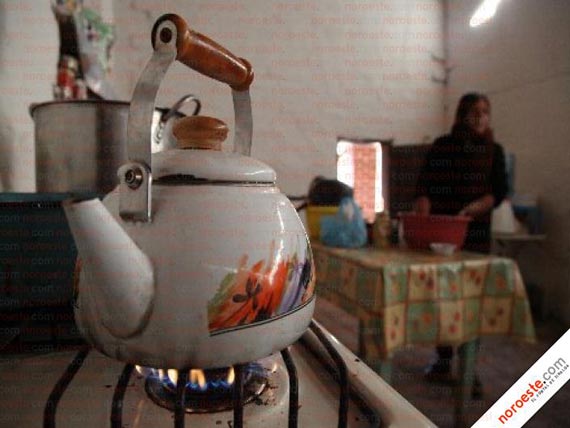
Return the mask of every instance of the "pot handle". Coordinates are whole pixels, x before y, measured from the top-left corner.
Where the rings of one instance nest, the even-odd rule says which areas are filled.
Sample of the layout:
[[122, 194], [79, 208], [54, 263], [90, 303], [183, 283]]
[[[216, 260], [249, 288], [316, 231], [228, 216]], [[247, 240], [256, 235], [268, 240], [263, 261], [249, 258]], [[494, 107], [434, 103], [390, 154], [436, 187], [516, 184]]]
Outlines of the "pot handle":
[[28, 110], [29, 113], [32, 118], [33, 118], [33, 112], [35, 109], [39, 104], [40, 103], [33, 103], [29, 105]]
[[[228, 85], [236, 91], [246, 91], [253, 81], [254, 75], [252, 67], [247, 60], [237, 57], [220, 45], [207, 37], [189, 28], [185, 20], [176, 14], [166, 14], [159, 18], [154, 25], [152, 31], [152, 38], [153, 48], [155, 47], [156, 33], [160, 25], [166, 21], [171, 21], [177, 28], [177, 38], [176, 42], [177, 52], [176, 59], [196, 71]], [[159, 35], [161, 41], [166, 44], [171, 40], [172, 30], [163, 27]]]
[[201, 108], [201, 102], [197, 97], [192, 94], [187, 94], [174, 103], [167, 112], [162, 115], [161, 119], [161, 123], [167, 122], [171, 117], [175, 116], [183, 105], [189, 101], [193, 101], [195, 103], [195, 107], [193, 112], [190, 116], [195, 116], [200, 112]]
[[193, 112], [192, 112], [191, 116], [196, 116], [200, 112], [201, 108], [201, 103], [199, 99], [192, 94], [187, 94], [174, 103], [165, 113], [162, 113], [154, 134], [153, 137], [153, 142], [158, 145], [162, 142], [163, 137], [164, 129], [168, 120], [178, 114], [180, 109], [186, 102], [191, 101], [195, 102], [195, 107]]

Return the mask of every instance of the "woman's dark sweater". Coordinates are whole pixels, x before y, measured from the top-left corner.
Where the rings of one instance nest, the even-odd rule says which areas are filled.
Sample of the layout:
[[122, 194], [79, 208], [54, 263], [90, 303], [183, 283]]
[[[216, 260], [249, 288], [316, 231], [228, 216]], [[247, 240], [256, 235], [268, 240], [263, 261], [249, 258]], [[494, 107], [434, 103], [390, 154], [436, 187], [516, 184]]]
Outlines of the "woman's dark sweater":
[[[456, 215], [469, 203], [487, 194], [493, 194], [495, 207], [501, 203], [507, 193], [507, 181], [505, 169], [505, 160], [502, 147], [494, 142], [488, 142], [480, 138], [460, 138], [454, 135], [445, 135], [436, 140], [427, 156], [416, 187], [416, 197], [426, 196], [431, 200], [431, 214]], [[490, 249], [491, 236], [490, 223], [491, 212], [489, 212], [470, 221], [464, 249], [472, 251], [488, 253]]]

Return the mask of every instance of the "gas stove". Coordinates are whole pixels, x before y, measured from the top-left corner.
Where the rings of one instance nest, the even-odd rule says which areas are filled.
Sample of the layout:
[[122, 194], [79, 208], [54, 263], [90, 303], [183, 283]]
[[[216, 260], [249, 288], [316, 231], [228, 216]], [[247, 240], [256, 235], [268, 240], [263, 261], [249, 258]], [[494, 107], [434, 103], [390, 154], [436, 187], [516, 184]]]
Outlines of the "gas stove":
[[[247, 365], [237, 366], [229, 373], [223, 373], [213, 383], [232, 383], [229, 403], [223, 410], [207, 408], [189, 409], [189, 395], [199, 406], [210, 400], [200, 396], [206, 386], [193, 374], [172, 373], [125, 365], [88, 348], [76, 352], [63, 352], [1, 362], [0, 367], [0, 428], [34, 427], [57, 428], [79, 427], [83, 428], [206, 427], [224, 428], [255, 427], [376, 427], [409, 428], [436, 427], [432, 423], [319, 324], [313, 320], [310, 328], [298, 342], [281, 352]], [[165, 387], [173, 400], [168, 403], [160, 402], [161, 393], [155, 393]]]

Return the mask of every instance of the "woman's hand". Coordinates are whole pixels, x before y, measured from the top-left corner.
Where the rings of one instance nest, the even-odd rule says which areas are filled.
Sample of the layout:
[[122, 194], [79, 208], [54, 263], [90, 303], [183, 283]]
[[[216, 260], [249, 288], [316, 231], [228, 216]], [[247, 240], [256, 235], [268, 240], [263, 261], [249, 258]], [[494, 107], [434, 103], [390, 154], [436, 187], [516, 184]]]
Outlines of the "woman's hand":
[[486, 194], [480, 198], [473, 201], [464, 207], [459, 213], [459, 215], [472, 217], [474, 218], [480, 216], [488, 212], [493, 209], [494, 203], [494, 196], [490, 194]]

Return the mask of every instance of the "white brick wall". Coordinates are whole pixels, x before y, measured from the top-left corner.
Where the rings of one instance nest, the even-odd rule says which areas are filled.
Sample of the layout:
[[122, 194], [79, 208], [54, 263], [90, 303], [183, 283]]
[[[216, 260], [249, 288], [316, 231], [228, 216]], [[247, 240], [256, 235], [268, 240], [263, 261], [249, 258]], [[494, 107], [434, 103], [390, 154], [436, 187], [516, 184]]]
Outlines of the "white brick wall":
[[[431, 76], [440, 74], [440, 67], [430, 59], [431, 53], [442, 55], [442, 9], [438, 0], [342, 1], [283, 1], [267, 0], [235, 1], [115, 1], [115, 20], [118, 25], [118, 41], [115, 51], [115, 86], [123, 98], [129, 98], [139, 73], [150, 54], [150, 29], [155, 19], [163, 13], [172, 11], [184, 17], [192, 28], [209, 36], [253, 64], [256, 74], [252, 89], [254, 128], [253, 155], [273, 166], [277, 170], [279, 184], [285, 193], [296, 194], [305, 193], [310, 181], [316, 174], [335, 177], [335, 144], [338, 135], [378, 138], [395, 138], [397, 144], [421, 141], [426, 136], [434, 137], [443, 130], [443, 89], [431, 81]], [[233, 128], [232, 104], [229, 89], [176, 63], [169, 73], [159, 95], [159, 104], [167, 105], [186, 92], [196, 93], [203, 101], [203, 114], [216, 116], [226, 121]]]
[[[273, 165], [277, 171], [280, 185], [286, 193], [303, 193], [311, 178], [319, 173], [334, 178], [336, 136], [341, 135], [396, 139], [396, 144], [421, 141], [425, 136], [433, 137], [442, 131], [443, 90], [429, 78], [441, 70], [430, 58], [431, 53], [442, 55], [442, 11], [438, 0], [341, 1], [337, 0], [282, 1], [268, 0], [237, 1], [175, 0], [85, 0], [86, 4], [98, 10], [117, 24], [118, 38], [112, 53], [114, 68], [111, 80], [120, 99], [129, 99], [138, 75], [150, 55], [150, 30], [155, 19], [165, 12], [179, 13], [198, 31], [205, 33], [253, 63], [257, 75], [252, 90], [255, 129], [253, 155]], [[51, 85], [54, 80], [59, 40], [56, 23], [47, 0], [0, 0], [0, 175], [5, 190], [30, 191], [34, 189], [33, 123], [27, 112], [29, 103], [51, 100]], [[231, 98], [228, 89], [177, 64], [171, 70], [159, 96], [159, 104], [167, 105], [186, 92], [196, 93], [204, 102], [204, 114], [219, 116], [233, 127]]]

